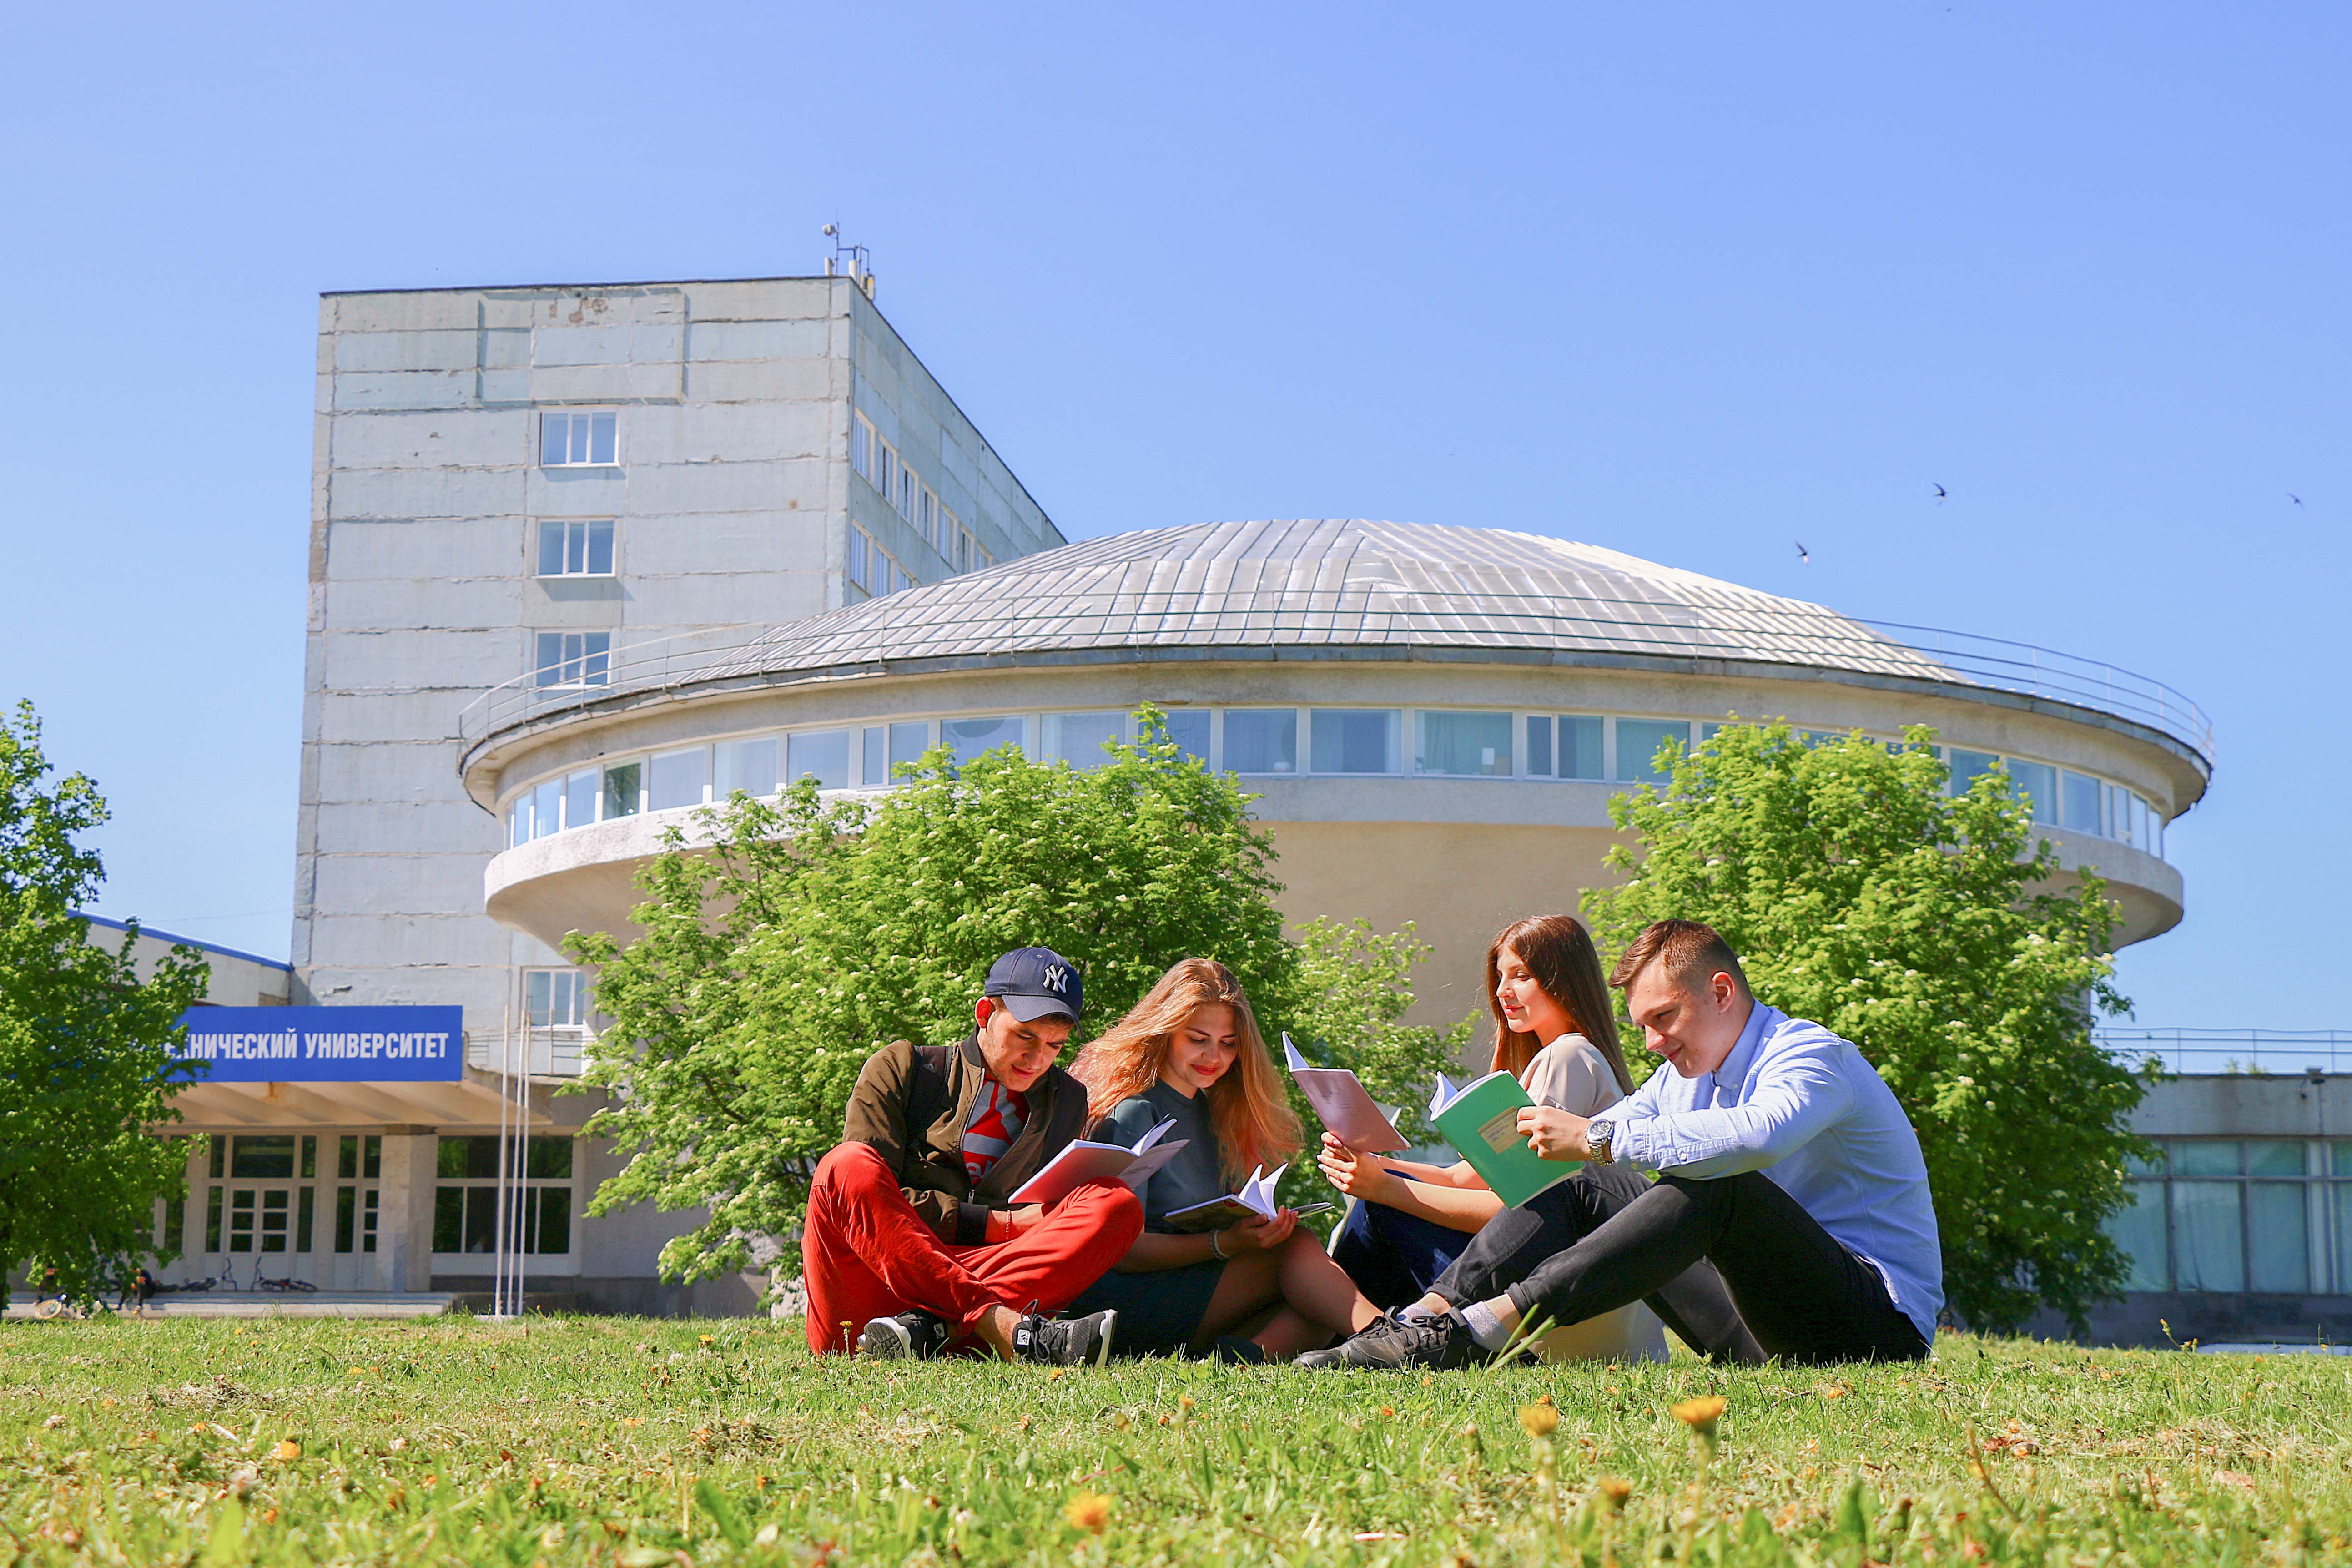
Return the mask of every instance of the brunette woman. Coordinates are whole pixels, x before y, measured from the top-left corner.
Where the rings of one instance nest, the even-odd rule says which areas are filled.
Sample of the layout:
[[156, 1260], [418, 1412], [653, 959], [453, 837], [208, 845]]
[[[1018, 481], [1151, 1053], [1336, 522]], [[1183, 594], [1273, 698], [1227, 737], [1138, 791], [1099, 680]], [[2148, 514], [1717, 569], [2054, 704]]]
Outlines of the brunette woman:
[[[1485, 983], [1495, 1024], [1491, 1070], [1513, 1072], [1535, 1101], [1588, 1117], [1617, 1102], [1633, 1088], [1621, 1048], [1602, 968], [1586, 927], [1569, 915], [1524, 919], [1503, 931], [1489, 946]], [[1386, 1310], [1419, 1300], [1479, 1229], [1505, 1206], [1466, 1162], [1443, 1167], [1353, 1152], [1327, 1131], [1318, 1163], [1333, 1184], [1358, 1199], [1342, 1227], [1332, 1254], [1371, 1301]], [[1665, 1343], [1656, 1317], [1638, 1303], [1565, 1333], [1547, 1354], [1663, 1360]]]
[[1189, 1143], [1143, 1187], [1145, 1230], [1119, 1262], [1067, 1309], [1074, 1316], [1116, 1309], [1120, 1354], [1215, 1352], [1227, 1360], [1286, 1359], [1370, 1325], [1380, 1314], [1286, 1207], [1272, 1219], [1202, 1233], [1179, 1233], [1166, 1223], [1170, 1213], [1236, 1191], [1259, 1165], [1276, 1166], [1298, 1151], [1301, 1134], [1239, 981], [1221, 963], [1193, 957], [1177, 963], [1129, 1014], [1085, 1048], [1070, 1070], [1087, 1087], [1096, 1141], [1132, 1143], [1163, 1121], [1176, 1121], [1165, 1138]]

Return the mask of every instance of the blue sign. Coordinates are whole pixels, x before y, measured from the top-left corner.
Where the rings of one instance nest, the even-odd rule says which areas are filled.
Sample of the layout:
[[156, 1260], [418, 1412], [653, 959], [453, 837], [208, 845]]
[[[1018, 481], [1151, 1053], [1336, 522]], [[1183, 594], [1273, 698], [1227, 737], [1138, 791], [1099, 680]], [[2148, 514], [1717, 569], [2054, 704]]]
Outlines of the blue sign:
[[207, 1063], [210, 1068], [194, 1082], [458, 1081], [462, 1079], [465, 1049], [460, 1006], [387, 1005], [356, 1006], [196, 1007], [181, 1015], [188, 1032], [182, 1059]]

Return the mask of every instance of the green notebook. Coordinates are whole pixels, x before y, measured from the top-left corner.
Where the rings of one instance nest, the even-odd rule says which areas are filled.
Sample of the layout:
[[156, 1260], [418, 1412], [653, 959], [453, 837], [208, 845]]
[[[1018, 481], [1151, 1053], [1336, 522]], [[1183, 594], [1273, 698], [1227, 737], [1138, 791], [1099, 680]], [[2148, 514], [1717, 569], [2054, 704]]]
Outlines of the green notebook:
[[1581, 1165], [1577, 1162], [1547, 1160], [1534, 1153], [1517, 1127], [1517, 1113], [1535, 1103], [1514, 1075], [1500, 1069], [1457, 1089], [1442, 1073], [1429, 1111], [1429, 1120], [1506, 1205], [1516, 1206], [1572, 1175]]

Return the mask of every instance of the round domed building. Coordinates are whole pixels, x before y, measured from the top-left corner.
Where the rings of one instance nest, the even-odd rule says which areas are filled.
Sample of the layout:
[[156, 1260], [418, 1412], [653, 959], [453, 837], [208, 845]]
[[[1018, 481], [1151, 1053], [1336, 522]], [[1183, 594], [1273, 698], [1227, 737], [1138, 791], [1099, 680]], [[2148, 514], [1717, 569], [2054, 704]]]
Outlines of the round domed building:
[[968, 756], [1004, 744], [1087, 766], [1146, 700], [1164, 707], [1176, 742], [1244, 783], [1277, 849], [1288, 917], [1365, 918], [1383, 931], [1412, 921], [1435, 952], [1418, 974], [1414, 1022], [1446, 1023], [1478, 1006], [1482, 953], [1496, 929], [1526, 913], [1573, 909], [1580, 889], [1606, 880], [1610, 795], [1654, 779], [1651, 761], [1665, 738], [1695, 743], [1731, 714], [1893, 738], [1916, 722], [1937, 729], [1958, 784], [2005, 763], [2068, 871], [2095, 865], [2121, 909], [2121, 943], [2161, 933], [2181, 918], [2182, 878], [2162, 858], [2163, 826], [2201, 797], [2211, 771], [2210, 727], [2196, 706], [2162, 685], [2095, 663], [1992, 639], [1871, 622], [1592, 546], [1503, 531], [1329, 520], [1219, 523], [1115, 535], [1053, 549], [749, 636], [740, 630], [620, 649], [579, 685], [514, 682], [467, 711], [459, 761], [466, 789], [507, 823], [506, 845], [485, 874], [488, 913], [551, 944], [572, 929], [625, 930], [635, 873], [681, 815], [741, 787], [761, 795], [808, 773], [827, 789], [886, 788], [890, 767], [941, 742]]

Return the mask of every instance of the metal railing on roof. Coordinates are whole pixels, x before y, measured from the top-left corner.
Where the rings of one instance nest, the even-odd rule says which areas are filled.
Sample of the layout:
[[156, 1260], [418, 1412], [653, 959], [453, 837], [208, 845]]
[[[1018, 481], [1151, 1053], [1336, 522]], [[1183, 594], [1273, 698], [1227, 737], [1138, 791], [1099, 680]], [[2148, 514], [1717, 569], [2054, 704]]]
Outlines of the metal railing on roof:
[[2352, 1031], [2322, 1030], [2126, 1028], [2097, 1029], [2095, 1038], [2111, 1056], [2133, 1064], [2153, 1060], [2175, 1074], [2295, 1076], [2315, 1069], [2334, 1073], [2352, 1071]]
[[1692, 603], [1416, 588], [1390, 584], [1251, 593], [1111, 586], [1008, 594], [1003, 582], [960, 595], [952, 579], [900, 620], [878, 625], [869, 604], [782, 625], [725, 626], [651, 640], [515, 678], [476, 697], [458, 716], [461, 754], [506, 728], [614, 698], [719, 680], [917, 660], [1100, 647], [1348, 647], [1515, 649], [1834, 669], [1913, 680], [1963, 695], [1990, 690], [2046, 700], [2143, 724], [2178, 741], [2211, 766], [2211, 721], [2193, 700], [2162, 682], [2105, 663], [2011, 640], [1759, 602]]

